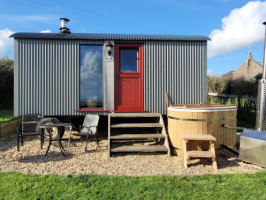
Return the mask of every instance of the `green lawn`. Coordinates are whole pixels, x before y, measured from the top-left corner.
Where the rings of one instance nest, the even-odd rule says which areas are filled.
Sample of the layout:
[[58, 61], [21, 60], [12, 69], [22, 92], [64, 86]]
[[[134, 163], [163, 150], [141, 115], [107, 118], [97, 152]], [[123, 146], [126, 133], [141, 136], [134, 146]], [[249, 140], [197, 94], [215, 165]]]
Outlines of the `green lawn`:
[[12, 120], [22, 118], [20, 117], [15, 117], [13, 114], [13, 110], [11, 109], [8, 109], [4, 110], [0, 110], [0, 123], [3, 122], [11, 121]]
[[25, 175], [18, 173], [0, 173], [0, 199], [88, 199], [153, 199], [209, 199], [266, 199], [266, 170], [253, 174], [242, 174], [208, 175], [188, 177], [157, 176], [151, 177], [136, 177], [114, 176], [86, 175], [65, 176], [47, 175], [40, 176], [34, 175]]

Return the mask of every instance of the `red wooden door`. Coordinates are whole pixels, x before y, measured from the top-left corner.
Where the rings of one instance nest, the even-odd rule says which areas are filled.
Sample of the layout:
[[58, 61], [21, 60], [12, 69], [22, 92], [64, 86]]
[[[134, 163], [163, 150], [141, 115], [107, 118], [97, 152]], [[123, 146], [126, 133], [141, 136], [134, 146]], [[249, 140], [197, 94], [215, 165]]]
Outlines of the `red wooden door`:
[[144, 111], [143, 100], [143, 44], [115, 44], [115, 111], [120, 112], [137, 112]]

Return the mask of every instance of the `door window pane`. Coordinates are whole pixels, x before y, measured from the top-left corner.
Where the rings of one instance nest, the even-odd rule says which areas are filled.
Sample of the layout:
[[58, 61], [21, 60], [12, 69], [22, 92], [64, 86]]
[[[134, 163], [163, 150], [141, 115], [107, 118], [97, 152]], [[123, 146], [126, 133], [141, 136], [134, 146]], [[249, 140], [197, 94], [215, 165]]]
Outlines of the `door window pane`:
[[121, 72], [138, 72], [137, 61], [137, 55], [138, 51], [133, 49], [134, 50], [120, 50], [120, 58], [121, 68]]
[[101, 46], [97, 46], [81, 45], [80, 48], [80, 108], [92, 108], [103, 107], [103, 47]]

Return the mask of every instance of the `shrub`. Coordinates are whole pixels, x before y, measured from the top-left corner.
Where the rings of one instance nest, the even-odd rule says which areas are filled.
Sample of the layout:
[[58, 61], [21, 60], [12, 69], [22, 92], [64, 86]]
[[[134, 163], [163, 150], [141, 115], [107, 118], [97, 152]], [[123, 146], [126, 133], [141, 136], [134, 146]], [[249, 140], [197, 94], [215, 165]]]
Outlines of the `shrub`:
[[208, 85], [208, 92], [211, 92], [222, 93], [225, 89], [228, 83], [229, 79], [224, 77], [213, 76], [209, 76], [207, 77]]
[[237, 105], [238, 109], [237, 118], [245, 122], [249, 122], [253, 126], [255, 125], [256, 117], [256, 102], [252, 100], [248, 99], [244, 99], [241, 97], [246, 96], [250, 96], [257, 97], [258, 85], [258, 80], [262, 78], [262, 74], [259, 74], [254, 78], [250, 80], [245, 80], [244, 78], [234, 79], [225, 77], [209, 76], [208, 77], [208, 91], [211, 92], [221, 93], [231, 95], [237, 95], [238, 97], [239, 98], [219, 97], [215, 97], [209, 98], [209, 102], [210, 101], [214, 103], [227, 104], [232, 104]]
[[14, 62], [13, 60], [6, 57], [4, 57], [0, 59], [0, 109], [5, 108], [12, 108], [13, 104], [13, 94], [14, 82], [13, 84], [14, 78]]
[[258, 86], [258, 80], [261, 79], [261, 73], [254, 78], [250, 80], [246, 80], [243, 78], [235, 79], [229, 78], [222, 76], [221, 77], [217, 76], [208, 76], [207, 81], [208, 79], [208, 92], [213, 92], [217, 93], [230, 94], [241, 96], [247, 95], [248, 96], [252, 96], [256, 97], [257, 96]]

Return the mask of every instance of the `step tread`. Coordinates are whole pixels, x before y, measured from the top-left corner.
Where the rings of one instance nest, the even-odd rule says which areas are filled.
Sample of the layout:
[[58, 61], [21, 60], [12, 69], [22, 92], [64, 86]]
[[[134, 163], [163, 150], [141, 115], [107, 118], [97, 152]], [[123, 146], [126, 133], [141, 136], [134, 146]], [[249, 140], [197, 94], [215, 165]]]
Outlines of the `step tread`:
[[111, 149], [111, 152], [168, 152], [167, 148], [163, 145], [148, 145], [144, 146], [145, 145], [141, 146], [125, 146], [115, 147]]
[[214, 136], [207, 134], [209, 135], [195, 135], [185, 134], [181, 134], [181, 138], [185, 140], [190, 140], [205, 141], [216, 141], [216, 138]]
[[116, 124], [112, 124], [111, 127], [112, 128], [140, 128], [155, 127], [155, 128], [158, 127], [163, 127], [163, 125], [159, 123], [114, 123]]
[[215, 153], [213, 153], [209, 151], [187, 151], [187, 155], [190, 157], [195, 157], [202, 158], [200, 157], [207, 158], [213, 158], [215, 157]]
[[112, 113], [108, 115], [113, 118], [134, 118], [138, 117], [140, 118], [144, 117], [142, 118], [156, 117], [160, 117], [160, 114], [154, 113]]
[[124, 139], [145, 139], [160, 138], [165, 138], [165, 135], [161, 134], [122, 134], [118, 135], [110, 136], [110, 139], [117, 139], [115, 140]]

